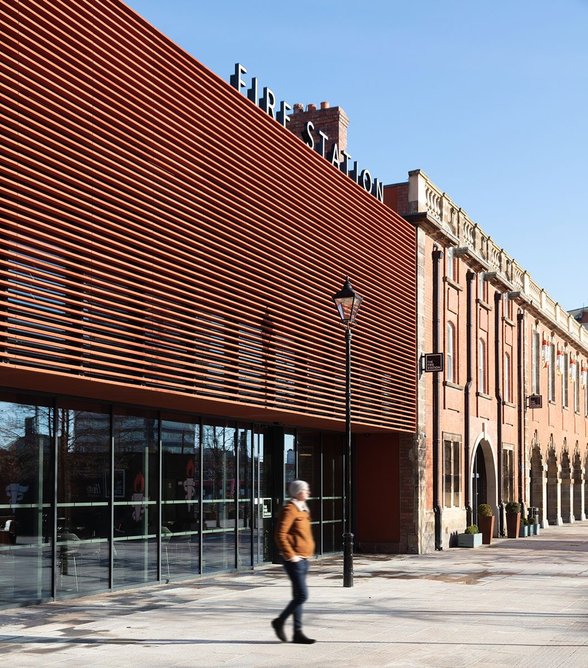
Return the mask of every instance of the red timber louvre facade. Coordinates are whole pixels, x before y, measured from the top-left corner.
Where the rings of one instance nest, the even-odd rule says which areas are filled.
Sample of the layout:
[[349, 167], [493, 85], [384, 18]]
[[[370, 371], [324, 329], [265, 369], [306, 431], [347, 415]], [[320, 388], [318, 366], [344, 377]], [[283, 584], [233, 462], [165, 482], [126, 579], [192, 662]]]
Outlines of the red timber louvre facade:
[[410, 497], [401, 496], [414, 439], [416, 375], [414, 229], [221, 79], [168, 40], [120, 2], [6, 0], [0, 7], [2, 43], [0, 292], [0, 551], [0, 602], [14, 604], [255, 565], [273, 559], [272, 520], [290, 478], [309, 479], [319, 554], [341, 550], [343, 500], [344, 338], [331, 298], [348, 274], [365, 300], [355, 329], [353, 367], [353, 423], [355, 458], [355, 527], [358, 546], [409, 549], [414, 528]]

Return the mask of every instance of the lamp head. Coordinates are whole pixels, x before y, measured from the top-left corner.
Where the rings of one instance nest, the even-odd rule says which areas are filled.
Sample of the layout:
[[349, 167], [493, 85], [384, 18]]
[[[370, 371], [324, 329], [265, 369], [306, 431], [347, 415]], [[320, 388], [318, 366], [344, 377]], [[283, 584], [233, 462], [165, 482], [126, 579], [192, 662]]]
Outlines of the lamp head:
[[363, 300], [362, 296], [355, 292], [349, 280], [347, 276], [342, 289], [332, 297], [338, 311], [340, 319], [345, 326], [349, 328], [354, 324], [359, 308]]

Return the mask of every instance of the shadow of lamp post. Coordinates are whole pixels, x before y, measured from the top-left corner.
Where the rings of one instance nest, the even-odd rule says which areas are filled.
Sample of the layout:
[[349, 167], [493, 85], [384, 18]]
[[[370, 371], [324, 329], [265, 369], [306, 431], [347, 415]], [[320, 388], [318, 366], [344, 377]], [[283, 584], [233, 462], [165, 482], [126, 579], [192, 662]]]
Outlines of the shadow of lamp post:
[[345, 330], [346, 354], [345, 417], [345, 426], [346, 434], [344, 460], [345, 466], [344, 482], [345, 490], [343, 548], [344, 559], [343, 572], [343, 587], [353, 587], [353, 536], [351, 524], [352, 514], [352, 480], [351, 423], [351, 342], [352, 334], [351, 329], [354, 324], [363, 297], [354, 291], [347, 276], [343, 288], [332, 297]]

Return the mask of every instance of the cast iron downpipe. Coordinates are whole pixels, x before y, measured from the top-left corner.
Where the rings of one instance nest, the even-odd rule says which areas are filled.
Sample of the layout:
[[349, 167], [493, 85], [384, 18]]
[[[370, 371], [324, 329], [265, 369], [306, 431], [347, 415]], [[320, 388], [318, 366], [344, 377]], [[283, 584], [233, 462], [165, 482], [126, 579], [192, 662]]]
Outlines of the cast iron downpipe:
[[517, 315], [517, 386], [518, 422], [517, 427], [518, 449], [518, 496], [521, 503], [523, 502], [524, 445], [524, 438], [525, 400], [523, 371], [524, 363], [524, 313], [522, 309], [519, 309]]
[[[439, 431], [439, 401], [440, 389], [439, 372], [433, 372], [433, 390], [432, 399], [433, 421], [432, 429], [433, 433], [432, 453], [433, 461], [433, 502], [434, 520], [435, 550], [442, 551], [442, 525], [441, 508], [439, 502], [439, 464], [440, 460], [439, 445], [440, 438]], [[432, 255], [433, 263], [432, 290], [433, 288], [433, 296], [432, 315], [433, 353], [440, 353], [439, 302], [439, 285], [440, 261], [444, 253], [434, 244]]]
[[472, 370], [472, 313], [473, 283], [475, 276], [474, 272], [468, 271], [466, 275], [466, 382], [464, 390], [464, 498], [466, 513], [466, 526], [470, 526], [473, 522], [471, 500], [470, 496], [471, 486], [470, 463], [470, 396], [473, 379]]
[[504, 501], [502, 497], [503, 491], [503, 443], [502, 439], [503, 425], [503, 409], [501, 387], [501, 365], [502, 361], [501, 350], [501, 339], [500, 334], [501, 318], [500, 307], [502, 295], [499, 291], [494, 292], [495, 330], [495, 352], [494, 356], [495, 368], [495, 387], [497, 431], [497, 469], [498, 503], [498, 535], [502, 537], [504, 533], [503, 511]]

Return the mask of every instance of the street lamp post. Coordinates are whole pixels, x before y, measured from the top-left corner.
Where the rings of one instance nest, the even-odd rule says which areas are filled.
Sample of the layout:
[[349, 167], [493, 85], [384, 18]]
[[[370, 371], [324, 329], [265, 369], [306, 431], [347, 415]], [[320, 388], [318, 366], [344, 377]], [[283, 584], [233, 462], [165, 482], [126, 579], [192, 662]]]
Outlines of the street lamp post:
[[341, 321], [345, 328], [346, 370], [345, 403], [345, 428], [346, 432], [345, 469], [344, 481], [345, 489], [343, 549], [344, 558], [343, 575], [343, 587], [353, 587], [353, 536], [351, 524], [352, 514], [352, 470], [351, 425], [351, 342], [352, 334], [351, 329], [354, 324], [363, 297], [354, 291], [347, 276], [343, 288], [337, 293], [333, 297]]

